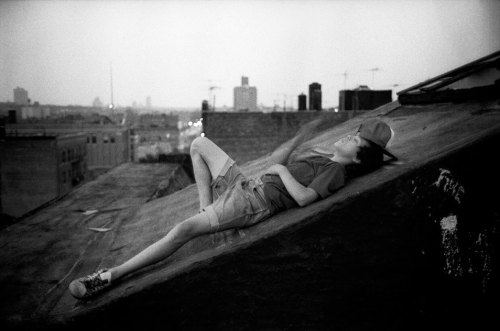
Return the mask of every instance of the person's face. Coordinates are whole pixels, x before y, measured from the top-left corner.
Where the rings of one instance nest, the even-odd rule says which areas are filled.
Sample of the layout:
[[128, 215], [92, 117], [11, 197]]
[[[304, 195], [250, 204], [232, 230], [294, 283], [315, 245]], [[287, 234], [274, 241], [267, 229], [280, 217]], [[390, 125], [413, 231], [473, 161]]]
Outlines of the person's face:
[[353, 135], [348, 135], [335, 142], [334, 147], [336, 155], [346, 160], [350, 160], [353, 162], [358, 163], [357, 154], [360, 149], [360, 147], [364, 146], [368, 146], [370, 144], [366, 140], [362, 138], [357, 134]]

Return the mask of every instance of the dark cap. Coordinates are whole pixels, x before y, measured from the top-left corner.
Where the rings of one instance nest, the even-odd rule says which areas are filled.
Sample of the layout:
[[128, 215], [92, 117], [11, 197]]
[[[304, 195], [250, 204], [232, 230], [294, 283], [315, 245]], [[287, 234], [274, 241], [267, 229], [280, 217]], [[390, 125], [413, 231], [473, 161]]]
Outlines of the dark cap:
[[392, 137], [392, 130], [388, 124], [378, 119], [368, 119], [361, 124], [358, 131], [359, 136], [369, 141], [379, 147], [382, 151], [382, 152], [397, 161], [397, 157], [392, 154], [388, 151], [386, 149], [387, 144]]

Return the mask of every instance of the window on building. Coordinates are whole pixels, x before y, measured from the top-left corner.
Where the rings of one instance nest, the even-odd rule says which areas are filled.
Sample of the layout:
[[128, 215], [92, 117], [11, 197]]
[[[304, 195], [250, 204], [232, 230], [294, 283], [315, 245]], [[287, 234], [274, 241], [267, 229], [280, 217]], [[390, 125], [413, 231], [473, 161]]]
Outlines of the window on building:
[[66, 183], [66, 173], [64, 170], [62, 173], [62, 179], [63, 183]]
[[108, 143], [109, 141], [109, 137], [106, 135], [104, 135], [103, 138], [103, 143]]
[[66, 152], [64, 151], [62, 151], [62, 162], [66, 162]]
[[94, 135], [92, 135], [92, 143], [97, 143], [97, 137]]
[[111, 143], [115, 143], [115, 137], [114, 136], [110, 136], [110, 141]]
[[90, 143], [90, 136], [87, 136], [87, 143]]

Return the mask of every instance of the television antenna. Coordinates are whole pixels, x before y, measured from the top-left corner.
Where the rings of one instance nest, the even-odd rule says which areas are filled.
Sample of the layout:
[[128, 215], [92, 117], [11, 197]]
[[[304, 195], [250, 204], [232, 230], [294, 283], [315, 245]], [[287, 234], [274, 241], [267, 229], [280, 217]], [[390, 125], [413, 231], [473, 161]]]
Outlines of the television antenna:
[[112, 62], [110, 62], [110, 86], [111, 102], [109, 106], [110, 109], [112, 114], [113, 114], [114, 105], [113, 88], [113, 71]]
[[346, 86], [348, 76], [351, 76], [352, 74], [346, 70], [342, 73], [335, 74], [338, 76], [343, 76], [344, 78], [344, 90], [346, 90], [346, 88], [347, 84]]
[[221, 87], [212, 85], [210, 86], [209, 87], [209, 99], [212, 99], [212, 93], [213, 95], [213, 100], [212, 107], [213, 111], [215, 111], [216, 103], [216, 95], [213, 91], [216, 89], [221, 89]]
[[370, 88], [374, 89], [375, 85], [374, 84], [374, 80], [375, 72], [381, 71], [382, 70], [378, 67], [374, 67], [376, 68], [372, 68], [367, 71], [371, 71], [372, 73], [372, 87]]
[[283, 97], [283, 111], [286, 112], [286, 104], [288, 96], [287, 94], [282, 93]]

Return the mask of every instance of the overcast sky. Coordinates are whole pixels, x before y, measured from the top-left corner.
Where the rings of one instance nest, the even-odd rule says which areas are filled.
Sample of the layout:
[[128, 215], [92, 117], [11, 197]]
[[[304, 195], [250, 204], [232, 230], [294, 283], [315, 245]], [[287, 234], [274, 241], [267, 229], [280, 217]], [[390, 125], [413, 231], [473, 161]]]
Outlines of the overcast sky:
[[13, 88], [19, 86], [28, 90], [30, 99], [45, 104], [71, 104], [90, 105], [96, 96], [106, 103], [110, 103], [110, 62], [113, 68], [115, 104], [126, 106], [135, 102], [145, 104], [146, 97], [150, 95], [154, 106], [169, 107], [200, 107], [201, 101], [209, 97], [209, 86], [216, 86], [216, 106], [233, 106], [233, 87], [239, 85], [242, 75], [249, 76], [250, 85], [258, 87], [258, 104], [272, 106], [275, 101], [282, 106], [284, 98], [296, 107], [298, 93], [307, 93], [308, 85], [314, 81], [322, 84], [324, 108], [338, 105], [338, 90], [364, 84], [376, 89], [402, 89], [500, 49], [500, 0], [442, 0], [316, 1], [312, 0], [292, 1], [205, 1], [0, 1], [0, 101], [13, 101]]

